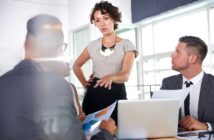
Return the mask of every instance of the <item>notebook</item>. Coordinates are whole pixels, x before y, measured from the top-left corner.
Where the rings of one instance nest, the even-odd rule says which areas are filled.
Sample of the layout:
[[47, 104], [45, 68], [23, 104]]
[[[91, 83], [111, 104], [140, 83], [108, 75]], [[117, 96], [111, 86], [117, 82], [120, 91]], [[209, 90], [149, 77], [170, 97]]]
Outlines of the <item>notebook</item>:
[[154, 99], [150, 100], [120, 100], [118, 103], [118, 127], [117, 138], [120, 139], [129, 139], [150, 138], [173, 137], [177, 136], [178, 119], [179, 109], [179, 100], [175, 99]]

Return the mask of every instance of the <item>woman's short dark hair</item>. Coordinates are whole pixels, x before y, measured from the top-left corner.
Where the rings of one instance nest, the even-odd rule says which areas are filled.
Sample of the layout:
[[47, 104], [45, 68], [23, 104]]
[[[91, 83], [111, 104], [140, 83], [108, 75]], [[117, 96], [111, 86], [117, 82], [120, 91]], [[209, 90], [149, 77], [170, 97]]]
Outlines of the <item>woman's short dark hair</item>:
[[94, 17], [94, 13], [97, 11], [101, 11], [101, 14], [105, 14], [108, 13], [113, 20], [114, 22], [114, 30], [118, 28], [118, 22], [121, 22], [121, 11], [120, 13], [118, 8], [119, 7], [117, 7], [113, 5], [107, 1], [102, 1], [100, 2], [95, 4], [94, 9], [93, 7], [92, 12], [90, 16], [90, 21], [93, 25]]
[[198, 37], [192, 36], [184, 36], [179, 38], [179, 42], [182, 42], [187, 44], [187, 47], [194, 48], [197, 52], [201, 61], [202, 62], [206, 56], [208, 51], [208, 48], [206, 44], [203, 40]]

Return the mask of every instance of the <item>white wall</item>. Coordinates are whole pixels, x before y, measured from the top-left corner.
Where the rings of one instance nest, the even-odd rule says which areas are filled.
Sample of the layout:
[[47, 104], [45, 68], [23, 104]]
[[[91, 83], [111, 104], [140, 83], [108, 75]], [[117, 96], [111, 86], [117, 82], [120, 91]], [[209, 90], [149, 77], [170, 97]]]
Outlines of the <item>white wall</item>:
[[29, 18], [37, 14], [43, 13], [50, 14], [54, 15], [60, 18], [60, 19], [63, 23], [63, 28], [67, 36], [68, 26], [68, 15], [67, 7], [68, 3], [67, 0], [60, 0], [60, 3], [56, 0], [55, 1], [51, 0], [1, 0], [0, 3], [0, 30], [1, 28], [0, 37], [0, 75], [1, 75], [12, 68], [21, 60], [23, 59], [23, 43], [25, 38], [26, 30], [26, 23]]
[[[78, 28], [79, 26], [83, 26], [89, 23], [90, 23], [90, 18], [89, 18], [91, 11], [95, 4], [96, 3], [100, 1], [101, 0], [70, 0], [69, 3], [69, 29], [72, 30]], [[114, 5], [117, 6], [122, 13], [122, 24], [130, 24], [131, 22], [131, 0], [107, 0], [110, 2]]]

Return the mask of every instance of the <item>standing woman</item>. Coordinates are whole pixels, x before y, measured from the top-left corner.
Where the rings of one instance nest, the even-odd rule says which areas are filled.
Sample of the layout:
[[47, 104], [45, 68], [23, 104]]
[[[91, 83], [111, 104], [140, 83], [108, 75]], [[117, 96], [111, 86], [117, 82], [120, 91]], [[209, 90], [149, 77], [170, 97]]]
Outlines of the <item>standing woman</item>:
[[[133, 65], [134, 59], [137, 55], [137, 52], [134, 46], [128, 39], [124, 39], [119, 37], [115, 34], [115, 30], [118, 26], [118, 22], [121, 22], [121, 14], [118, 9], [110, 3], [106, 1], [102, 1], [95, 4], [95, 5], [90, 16], [90, 20], [93, 25], [93, 22], [98, 29], [99, 29], [103, 36], [89, 43], [80, 55], [75, 62], [73, 66], [73, 70], [75, 74], [83, 86], [87, 90], [83, 102], [83, 110], [86, 115], [94, 112], [104, 108], [108, 106], [117, 100], [122, 99], [127, 99], [125, 86], [124, 84], [128, 79]], [[81, 68], [90, 58], [93, 64], [93, 80], [87, 81]], [[117, 110], [114, 111], [111, 117], [117, 122]]]

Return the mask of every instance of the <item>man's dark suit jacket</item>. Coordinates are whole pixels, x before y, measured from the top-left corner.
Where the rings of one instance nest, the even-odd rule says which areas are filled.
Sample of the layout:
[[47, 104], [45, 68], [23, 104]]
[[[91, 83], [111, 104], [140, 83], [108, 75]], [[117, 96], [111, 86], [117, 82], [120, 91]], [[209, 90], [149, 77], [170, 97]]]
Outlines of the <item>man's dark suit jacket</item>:
[[[202, 81], [200, 93], [199, 97], [198, 110], [198, 120], [202, 122], [207, 122], [211, 124], [213, 130], [214, 128], [214, 76], [205, 73], [203, 78]], [[161, 89], [169, 89], [167, 90], [174, 89], [182, 89], [183, 79], [181, 74], [173, 76], [163, 79]]]
[[[64, 78], [60, 76], [55, 73], [48, 72], [44, 72], [41, 66], [37, 63], [29, 60], [25, 60], [21, 62], [12, 70], [0, 77], [0, 139], [3, 140], [81, 140], [86, 139], [84, 134], [82, 130], [82, 125], [79, 119], [77, 118], [73, 100], [73, 95], [70, 86]], [[95, 139], [113, 139], [109, 132], [105, 131], [102, 131], [93, 137]]]

